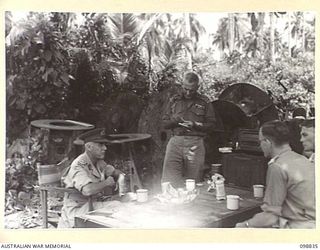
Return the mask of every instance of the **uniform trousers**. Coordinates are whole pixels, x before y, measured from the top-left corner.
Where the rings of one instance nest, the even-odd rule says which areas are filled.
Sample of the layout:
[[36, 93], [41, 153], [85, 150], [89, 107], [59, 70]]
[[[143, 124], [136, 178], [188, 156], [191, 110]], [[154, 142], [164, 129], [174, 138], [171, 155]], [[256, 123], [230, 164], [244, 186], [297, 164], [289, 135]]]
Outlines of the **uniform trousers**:
[[204, 164], [205, 156], [205, 150], [203, 137], [197, 136], [172, 136], [167, 145], [163, 168], [162, 182], [170, 182], [172, 186], [176, 188], [185, 186], [185, 179], [195, 179], [198, 183], [201, 178], [200, 174], [201, 174]]

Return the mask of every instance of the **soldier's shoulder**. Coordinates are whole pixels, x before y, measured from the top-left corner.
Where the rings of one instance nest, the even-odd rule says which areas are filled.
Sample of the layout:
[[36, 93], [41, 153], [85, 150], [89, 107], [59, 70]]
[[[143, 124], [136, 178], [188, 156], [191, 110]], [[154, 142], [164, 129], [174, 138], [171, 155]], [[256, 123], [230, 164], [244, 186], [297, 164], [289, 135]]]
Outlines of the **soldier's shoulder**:
[[85, 154], [83, 154], [79, 155], [72, 163], [71, 166], [74, 167], [84, 167], [89, 165], [90, 163], [87, 158]]
[[209, 98], [206, 96], [202, 94], [199, 94], [198, 92], [197, 97], [198, 99], [206, 103], [210, 103], [211, 102]]

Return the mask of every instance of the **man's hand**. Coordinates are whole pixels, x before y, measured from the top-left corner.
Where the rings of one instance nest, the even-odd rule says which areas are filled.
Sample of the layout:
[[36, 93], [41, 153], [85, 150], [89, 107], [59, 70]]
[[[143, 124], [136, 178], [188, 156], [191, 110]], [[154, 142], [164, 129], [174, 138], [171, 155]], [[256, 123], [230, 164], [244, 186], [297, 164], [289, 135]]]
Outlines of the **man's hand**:
[[116, 182], [115, 182], [113, 177], [110, 176], [105, 180], [106, 186], [111, 187], [115, 186]]
[[235, 227], [238, 228], [248, 228], [247, 223], [247, 221], [245, 221], [243, 222], [237, 223]]
[[184, 121], [180, 123], [179, 124], [179, 125], [188, 129], [191, 129], [194, 125], [195, 124], [191, 121]]
[[171, 118], [178, 123], [180, 123], [184, 122], [184, 120], [181, 116], [177, 116], [175, 115]]

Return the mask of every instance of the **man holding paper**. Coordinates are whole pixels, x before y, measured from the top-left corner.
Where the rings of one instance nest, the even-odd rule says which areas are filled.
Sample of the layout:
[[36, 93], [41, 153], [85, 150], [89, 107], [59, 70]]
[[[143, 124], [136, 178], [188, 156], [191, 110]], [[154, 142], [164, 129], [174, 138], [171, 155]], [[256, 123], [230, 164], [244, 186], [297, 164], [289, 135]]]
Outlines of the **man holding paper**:
[[182, 93], [173, 97], [170, 102], [169, 107], [163, 118], [164, 126], [165, 129], [172, 129], [173, 135], [170, 139], [167, 146], [163, 169], [162, 182], [169, 182], [175, 187], [180, 187], [184, 186], [184, 180], [190, 178], [199, 181], [200, 179], [200, 173], [204, 164], [205, 155], [204, 138], [208, 131], [212, 130], [215, 122], [216, 121], [212, 105], [206, 97], [197, 93], [199, 86], [199, 76], [193, 72], [189, 72], [185, 74], [182, 86]]

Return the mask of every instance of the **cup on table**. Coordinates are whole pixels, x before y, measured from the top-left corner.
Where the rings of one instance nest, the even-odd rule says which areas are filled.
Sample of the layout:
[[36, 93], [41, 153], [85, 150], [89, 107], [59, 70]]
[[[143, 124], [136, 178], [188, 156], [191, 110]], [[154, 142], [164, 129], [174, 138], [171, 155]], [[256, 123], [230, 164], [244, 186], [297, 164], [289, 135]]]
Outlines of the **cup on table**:
[[255, 198], [263, 198], [264, 194], [264, 185], [256, 184], [258, 185], [253, 185], [253, 193]]
[[168, 192], [169, 188], [170, 182], [162, 182], [161, 185], [162, 194], [164, 194]]
[[140, 202], [147, 202], [148, 200], [148, 190], [146, 189], [138, 189], [136, 190], [137, 196], [137, 201]]
[[195, 180], [193, 179], [186, 179], [186, 187], [187, 191], [193, 191], [195, 188]]
[[239, 209], [239, 203], [240, 197], [237, 195], [228, 195], [226, 196], [227, 198], [227, 209], [231, 210], [235, 210]]

